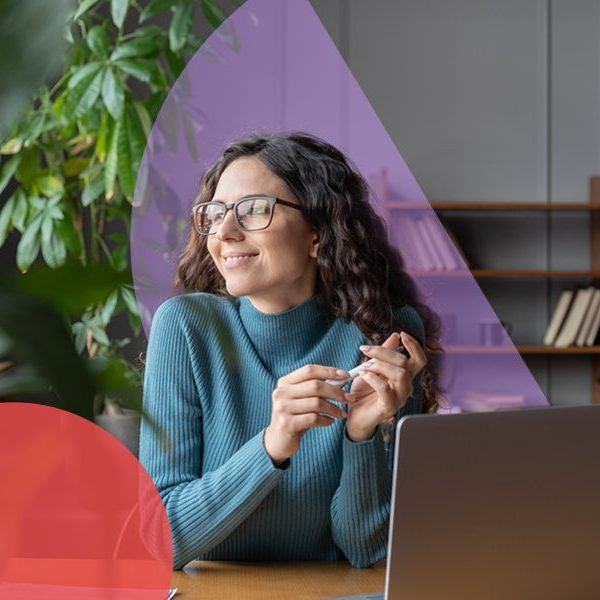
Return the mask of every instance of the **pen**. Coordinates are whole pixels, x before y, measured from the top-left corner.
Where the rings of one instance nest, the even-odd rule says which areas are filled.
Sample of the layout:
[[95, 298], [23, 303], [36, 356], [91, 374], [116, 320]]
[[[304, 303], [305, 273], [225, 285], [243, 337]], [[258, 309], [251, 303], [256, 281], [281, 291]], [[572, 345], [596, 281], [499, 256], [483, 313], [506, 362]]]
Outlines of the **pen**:
[[[351, 381], [364, 372], [366, 368], [375, 362], [375, 358], [372, 358], [367, 361], [348, 371], [350, 377], [343, 380], [325, 380], [325, 382], [336, 387], [340, 387]], [[404, 346], [399, 346], [393, 351], [404, 353]]]

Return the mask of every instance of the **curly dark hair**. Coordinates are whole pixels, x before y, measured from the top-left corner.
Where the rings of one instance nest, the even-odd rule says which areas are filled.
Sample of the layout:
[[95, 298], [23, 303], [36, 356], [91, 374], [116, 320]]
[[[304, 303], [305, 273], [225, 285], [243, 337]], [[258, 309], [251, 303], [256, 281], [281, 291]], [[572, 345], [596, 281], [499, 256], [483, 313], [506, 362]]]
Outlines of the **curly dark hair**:
[[[254, 133], [230, 144], [215, 163], [205, 172], [194, 205], [208, 201], [212, 198], [222, 173], [235, 160], [242, 157], [256, 157], [285, 183], [302, 205], [304, 217], [319, 235], [316, 294], [318, 305], [347, 322], [354, 321], [374, 346], [382, 344], [391, 331], [400, 331], [400, 325], [394, 317], [391, 306], [408, 304], [415, 308], [423, 322], [425, 333], [424, 347], [428, 362], [421, 374], [421, 384], [424, 391], [423, 412], [436, 412], [443, 398], [439, 375], [443, 353], [439, 338], [441, 324], [438, 315], [423, 303], [416, 285], [404, 269], [404, 261], [399, 251], [389, 244], [385, 221], [375, 212], [369, 201], [369, 188], [364, 178], [342, 152], [320, 138], [304, 132]], [[174, 286], [181, 292], [201, 291], [230, 298], [224, 280], [207, 249], [207, 237], [197, 233], [190, 216], [191, 228], [190, 236], [179, 258]]]

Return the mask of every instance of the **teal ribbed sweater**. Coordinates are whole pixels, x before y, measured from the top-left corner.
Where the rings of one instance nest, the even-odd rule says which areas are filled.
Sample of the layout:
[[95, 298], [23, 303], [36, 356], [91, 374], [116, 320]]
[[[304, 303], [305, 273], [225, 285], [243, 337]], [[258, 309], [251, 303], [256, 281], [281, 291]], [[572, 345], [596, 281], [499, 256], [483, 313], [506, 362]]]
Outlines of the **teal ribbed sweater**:
[[[263, 444], [264, 431], [270, 422], [272, 394], [279, 378], [310, 362], [349, 370], [361, 362], [360, 344], [369, 342], [355, 324], [332, 316], [319, 309], [315, 296], [286, 311], [270, 315], [257, 311], [246, 296], [230, 299], [205, 293], [191, 293], [167, 299], [155, 312], [148, 344], [144, 386], [144, 408], [171, 441], [166, 449], [145, 421], [141, 422], [140, 460], [152, 478], [164, 502], [171, 526], [174, 549], [174, 568], [179, 569], [191, 560], [349, 560], [354, 567], [366, 567], [386, 557], [392, 476], [393, 445], [384, 443], [380, 427], [369, 441], [354, 443], [345, 434], [345, 420], [338, 420], [330, 427], [310, 429], [303, 437], [299, 451], [279, 468], [274, 466]], [[209, 314], [219, 318], [233, 337], [240, 367], [236, 373], [229, 369]], [[414, 308], [407, 305], [395, 311], [405, 331], [423, 341], [423, 324]], [[417, 376], [414, 394], [398, 415], [421, 412], [422, 390]]]

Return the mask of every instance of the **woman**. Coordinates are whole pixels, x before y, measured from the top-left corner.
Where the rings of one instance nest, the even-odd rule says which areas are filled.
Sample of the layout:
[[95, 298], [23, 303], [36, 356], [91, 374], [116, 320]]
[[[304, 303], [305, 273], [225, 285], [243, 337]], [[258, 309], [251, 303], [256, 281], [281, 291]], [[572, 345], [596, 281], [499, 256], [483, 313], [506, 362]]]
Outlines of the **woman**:
[[[145, 373], [144, 408], [172, 442], [166, 452], [145, 421], [141, 427], [140, 458], [161, 494], [172, 528], [175, 569], [192, 560], [349, 560], [354, 567], [368, 567], [386, 556], [394, 442], [385, 427], [407, 413], [434, 412], [439, 391], [435, 366], [439, 321], [421, 301], [397, 251], [388, 244], [384, 222], [372, 211], [364, 178], [350, 166], [343, 154], [322, 140], [304, 133], [252, 135], [230, 145], [205, 175], [193, 208], [191, 235], [179, 261], [176, 285], [186, 293], [167, 300], [157, 310], [152, 325]], [[234, 340], [239, 366], [236, 372], [228, 369], [223, 349], [205, 312], [209, 310]], [[326, 380], [343, 380], [351, 368], [370, 358], [376, 359], [368, 372], [352, 381], [351, 395]], [[402, 344], [407, 355], [396, 351]]]

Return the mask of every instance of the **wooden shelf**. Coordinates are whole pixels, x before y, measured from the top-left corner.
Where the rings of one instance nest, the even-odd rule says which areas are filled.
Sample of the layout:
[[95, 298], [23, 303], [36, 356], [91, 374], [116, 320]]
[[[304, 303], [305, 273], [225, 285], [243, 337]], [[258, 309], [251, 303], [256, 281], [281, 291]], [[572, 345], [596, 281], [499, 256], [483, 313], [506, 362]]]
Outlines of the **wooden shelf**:
[[477, 278], [496, 278], [500, 279], [519, 278], [529, 279], [533, 278], [540, 279], [600, 279], [600, 271], [554, 271], [532, 270], [511, 270], [489, 269], [473, 269], [469, 271], [465, 270], [449, 271], [421, 271], [407, 270], [408, 274], [413, 277], [464, 277], [471, 275]]
[[[446, 216], [440, 213], [456, 211], [469, 219], [501, 213], [512, 218], [518, 218], [528, 211], [541, 213], [541, 218], [547, 218], [556, 213], [571, 213], [578, 212], [589, 215], [590, 265], [589, 270], [482, 269], [473, 268], [454, 271], [406, 270], [411, 277], [458, 279], [472, 276], [478, 279], [559, 280], [581, 280], [592, 283], [592, 280], [600, 280], [600, 177], [596, 176], [589, 178], [589, 202], [557, 202], [553, 203], [533, 202], [511, 202], [501, 201], [491, 202], [441, 201], [386, 199], [391, 198], [385, 169], [375, 183], [379, 198], [383, 199], [383, 216], [387, 224], [395, 211], [398, 217], [418, 218], [420, 213], [426, 214], [433, 209], [442, 218]], [[592, 403], [600, 403], [600, 346], [559, 348], [536, 345], [521, 345], [516, 347], [521, 355], [585, 355], [592, 356], [591, 391]], [[494, 355], [514, 353], [515, 349], [512, 345], [504, 347], [462, 346], [458, 345], [446, 347], [447, 355]], [[405, 216], [397, 213], [402, 211], [416, 211], [414, 217], [408, 212]], [[427, 264], [426, 260], [417, 264]]]
[[[518, 345], [516, 348], [520, 354], [537, 355], [551, 354], [554, 355], [595, 355], [600, 354], [600, 346], [593, 346], [558, 348], [552, 346], [532, 345]], [[474, 345], [470, 346], [466, 345], [462, 346], [459, 345], [455, 346], [445, 346], [446, 354], [509, 354], [514, 352], [512, 346], [490, 346]]]
[[564, 212], [575, 211], [596, 211], [600, 210], [600, 206], [588, 203], [555, 203], [551, 204], [535, 203], [520, 203], [498, 202], [483, 203], [481, 202], [456, 202], [436, 201], [429, 203], [425, 201], [420, 203], [398, 200], [391, 200], [385, 203], [387, 208], [395, 210], [427, 210], [432, 209], [438, 211], [475, 211], [479, 212], [504, 211], [534, 211], [549, 212], [560, 211]]

